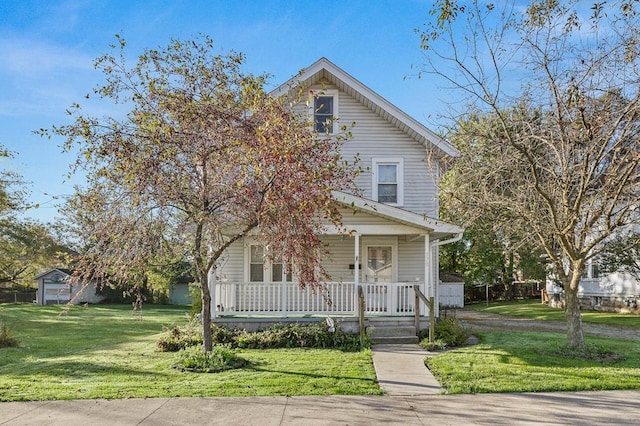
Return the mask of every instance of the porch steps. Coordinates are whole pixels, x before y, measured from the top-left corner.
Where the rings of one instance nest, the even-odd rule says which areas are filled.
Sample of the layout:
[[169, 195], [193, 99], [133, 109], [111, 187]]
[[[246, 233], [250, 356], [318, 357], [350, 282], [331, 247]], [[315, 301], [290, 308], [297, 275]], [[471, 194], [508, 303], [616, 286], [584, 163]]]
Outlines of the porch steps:
[[370, 323], [369, 328], [371, 331], [371, 339], [373, 344], [395, 344], [418, 343], [418, 338], [415, 333], [415, 327], [411, 326], [394, 324], [377, 323]]

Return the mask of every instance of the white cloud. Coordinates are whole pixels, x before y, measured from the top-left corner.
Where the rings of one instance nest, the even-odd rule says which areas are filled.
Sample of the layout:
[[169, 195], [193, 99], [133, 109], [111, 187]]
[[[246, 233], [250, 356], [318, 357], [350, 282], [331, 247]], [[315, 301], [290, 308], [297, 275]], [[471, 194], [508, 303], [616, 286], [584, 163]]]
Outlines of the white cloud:
[[45, 41], [38, 41], [23, 39], [0, 39], [0, 65], [3, 73], [12, 73], [14, 78], [35, 77], [46, 75], [54, 72], [92, 69], [93, 58], [81, 52], [77, 52], [72, 49], [50, 44]]
[[61, 112], [72, 103], [91, 90], [95, 82], [93, 70], [93, 58], [84, 52], [43, 41], [24, 39], [13, 39], [5, 38], [0, 40], [0, 116], [11, 117], [22, 116], [49, 115]]

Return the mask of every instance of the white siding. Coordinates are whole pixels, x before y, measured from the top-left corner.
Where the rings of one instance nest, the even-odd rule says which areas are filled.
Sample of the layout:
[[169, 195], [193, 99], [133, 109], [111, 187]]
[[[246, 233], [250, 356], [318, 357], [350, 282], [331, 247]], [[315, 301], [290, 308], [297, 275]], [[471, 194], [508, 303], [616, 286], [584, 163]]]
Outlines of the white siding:
[[[323, 264], [330, 276], [330, 281], [345, 281], [350, 282], [354, 280], [354, 271], [349, 269], [349, 265], [354, 263], [354, 239], [347, 236], [324, 236], [322, 239], [329, 247], [330, 254], [323, 259]], [[242, 282], [246, 281], [244, 272], [245, 266], [245, 243], [238, 241], [231, 245], [225, 254], [218, 271], [217, 276], [218, 280], [233, 282]]]
[[330, 281], [335, 281], [354, 282], [354, 271], [348, 267], [355, 264], [355, 257], [354, 253], [355, 243], [355, 239], [347, 236], [326, 236], [322, 238], [323, 242], [329, 245], [328, 247], [330, 254], [324, 258], [322, 263], [330, 277]]
[[233, 243], [227, 250], [223, 256], [217, 272], [217, 280], [226, 280], [232, 282], [242, 282], [245, 280], [244, 271], [244, 242], [241, 240]]
[[415, 283], [416, 281], [420, 282], [424, 282], [424, 252], [425, 252], [423, 239], [415, 241], [407, 241], [407, 238], [400, 237], [398, 242], [399, 262], [398, 278], [400, 282], [408, 282]]
[[[372, 158], [399, 157], [404, 158], [404, 204], [402, 208], [417, 213], [437, 217], [437, 184], [438, 166], [437, 161], [431, 161], [425, 147], [419, 142], [410, 137], [345, 92], [340, 91], [338, 95], [339, 124], [349, 126], [355, 122], [355, 126], [351, 130], [353, 137], [345, 143], [342, 154], [345, 159], [354, 158], [358, 153], [360, 158], [360, 165], [364, 171], [358, 178], [356, 183], [365, 198], [372, 199], [372, 178], [370, 169]], [[329, 89], [337, 90], [337, 86], [326, 84], [314, 86], [314, 90]]]

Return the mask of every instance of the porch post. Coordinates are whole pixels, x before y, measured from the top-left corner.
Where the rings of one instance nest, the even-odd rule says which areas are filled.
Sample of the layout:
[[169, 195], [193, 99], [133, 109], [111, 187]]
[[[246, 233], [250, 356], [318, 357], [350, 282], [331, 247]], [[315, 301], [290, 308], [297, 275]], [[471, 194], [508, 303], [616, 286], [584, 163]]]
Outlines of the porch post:
[[286, 298], [287, 286], [286, 276], [287, 278], [286, 269], [287, 264], [283, 255], [282, 266], [282, 271], [280, 279], [281, 279], [281, 317], [286, 319], [287, 315], [287, 308], [286, 303], [287, 297]]
[[216, 270], [213, 266], [208, 272], [208, 285], [211, 298], [210, 308], [212, 319], [216, 319], [216, 279], [215, 274]]
[[359, 257], [360, 251], [360, 236], [358, 233], [354, 233], [355, 242], [354, 255], [354, 284], [356, 288], [356, 293], [357, 291], [357, 287], [359, 284], [359, 277], [360, 261]]
[[[432, 266], [431, 257], [431, 250], [430, 238], [429, 234], [425, 234], [424, 237], [425, 242], [424, 253], [424, 265], [425, 269], [424, 273], [425, 293], [427, 298], [433, 297], [432, 276], [431, 270]], [[428, 308], [426, 305], [424, 309]], [[431, 312], [428, 313], [431, 315]]]
[[355, 311], [355, 315], [359, 315], [358, 310], [359, 303], [358, 294], [359, 280], [360, 258], [359, 260], [360, 248], [360, 235], [356, 232], [354, 235], [354, 292], [353, 294]]

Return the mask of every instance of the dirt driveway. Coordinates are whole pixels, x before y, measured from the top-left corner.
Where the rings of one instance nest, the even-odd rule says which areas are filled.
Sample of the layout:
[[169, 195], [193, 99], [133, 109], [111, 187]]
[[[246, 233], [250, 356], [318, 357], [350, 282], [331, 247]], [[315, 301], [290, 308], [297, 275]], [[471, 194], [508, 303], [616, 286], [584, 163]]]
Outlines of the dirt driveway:
[[[561, 321], [549, 321], [537, 320], [494, 314], [462, 309], [463, 310], [456, 310], [454, 315], [465, 327], [471, 333], [479, 331], [499, 331], [503, 330], [516, 331], [527, 331], [566, 332], [566, 324]], [[615, 338], [630, 340], [640, 341], [640, 328], [634, 327], [624, 327], [587, 323], [583, 323], [583, 330], [586, 335]]]

